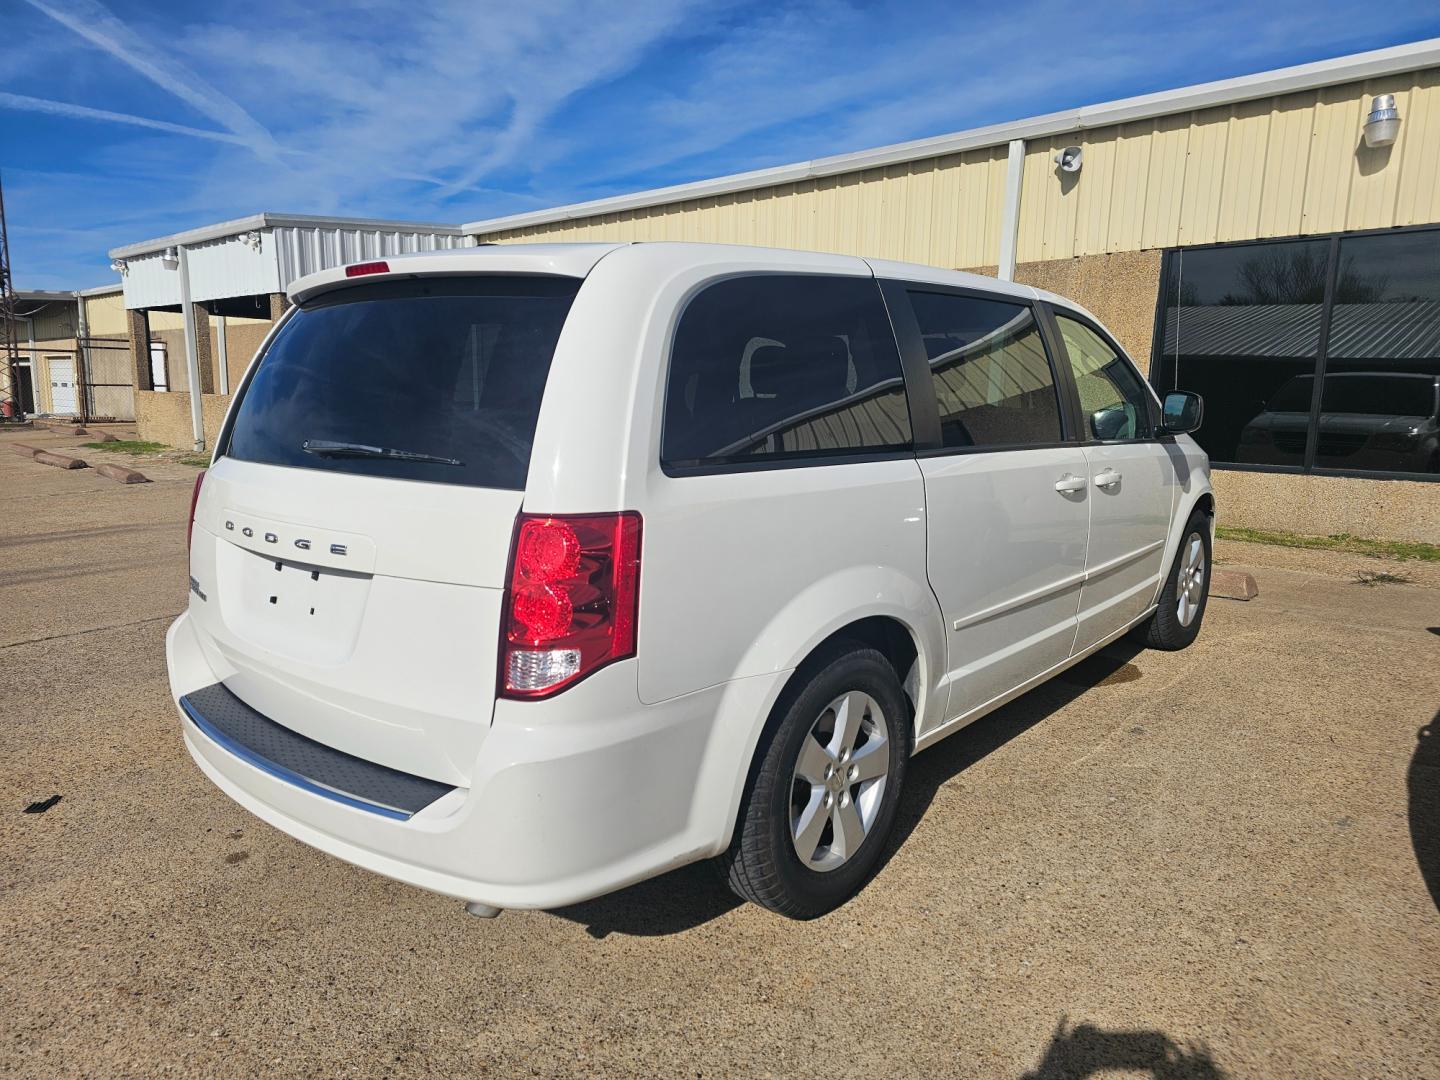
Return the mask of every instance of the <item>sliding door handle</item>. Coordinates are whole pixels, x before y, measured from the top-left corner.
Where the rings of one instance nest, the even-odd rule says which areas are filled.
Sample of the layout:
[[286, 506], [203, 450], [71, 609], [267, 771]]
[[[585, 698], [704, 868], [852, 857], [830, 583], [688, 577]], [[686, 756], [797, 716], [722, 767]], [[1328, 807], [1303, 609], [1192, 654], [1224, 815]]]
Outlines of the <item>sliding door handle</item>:
[[1122, 475], [1118, 472], [1112, 469], [1107, 468], [1094, 477], [1094, 482], [1097, 487], [1104, 488], [1108, 488], [1120, 483], [1122, 479]]
[[1062, 478], [1055, 482], [1054, 487], [1057, 492], [1066, 493], [1081, 491], [1086, 488], [1088, 482], [1082, 477], [1078, 477], [1067, 473]]

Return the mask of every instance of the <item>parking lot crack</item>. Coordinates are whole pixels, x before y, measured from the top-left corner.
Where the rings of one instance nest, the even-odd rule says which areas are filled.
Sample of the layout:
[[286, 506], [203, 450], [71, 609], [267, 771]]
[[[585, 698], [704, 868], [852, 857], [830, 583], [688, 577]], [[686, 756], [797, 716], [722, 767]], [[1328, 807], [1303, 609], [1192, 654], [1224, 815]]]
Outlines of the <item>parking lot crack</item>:
[[31, 644], [74, 637], [143, 625], [154, 622], [169, 621], [175, 619], [181, 613], [175, 612], [154, 617], [126, 622], [122, 622], [65, 633], [36, 637], [0, 644], [0, 650]]

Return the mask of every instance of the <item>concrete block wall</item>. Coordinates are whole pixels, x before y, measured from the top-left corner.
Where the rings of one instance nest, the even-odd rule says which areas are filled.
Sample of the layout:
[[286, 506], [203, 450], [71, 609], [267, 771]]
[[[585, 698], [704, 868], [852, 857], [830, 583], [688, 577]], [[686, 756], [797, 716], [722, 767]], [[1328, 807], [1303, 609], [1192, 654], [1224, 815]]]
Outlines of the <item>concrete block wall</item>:
[[[189, 393], [182, 391], [166, 392], [138, 391], [134, 394], [137, 436], [141, 440], [158, 442], [179, 449], [189, 450], [193, 443]], [[230, 402], [230, 395], [202, 394], [202, 418], [205, 434], [205, 449], [212, 449]]]

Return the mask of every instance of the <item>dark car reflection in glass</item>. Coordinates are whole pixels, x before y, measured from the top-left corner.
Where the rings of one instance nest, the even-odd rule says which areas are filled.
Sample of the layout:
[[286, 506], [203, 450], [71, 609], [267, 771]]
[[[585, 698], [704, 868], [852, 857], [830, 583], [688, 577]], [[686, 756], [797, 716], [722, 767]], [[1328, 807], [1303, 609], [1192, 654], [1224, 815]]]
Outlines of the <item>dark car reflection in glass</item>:
[[[1321, 405], [1316, 462], [1328, 468], [1440, 474], [1440, 376], [1424, 373], [1386, 372], [1342, 372], [1326, 374]], [[1266, 402], [1263, 410], [1246, 424], [1240, 437], [1236, 460], [1248, 464], [1299, 465], [1303, 460], [1314, 386], [1313, 374], [1291, 378]]]

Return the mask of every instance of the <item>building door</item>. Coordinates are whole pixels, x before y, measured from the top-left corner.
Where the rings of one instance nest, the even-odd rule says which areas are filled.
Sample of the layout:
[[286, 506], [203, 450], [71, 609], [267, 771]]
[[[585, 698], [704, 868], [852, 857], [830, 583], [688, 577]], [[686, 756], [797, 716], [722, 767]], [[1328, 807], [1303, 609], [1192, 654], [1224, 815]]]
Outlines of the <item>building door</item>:
[[161, 341], [150, 341], [150, 362], [152, 378], [152, 386], [155, 391], [168, 391], [168, 369], [165, 343]]
[[49, 356], [46, 361], [49, 373], [51, 396], [51, 412], [57, 415], [74, 415], [77, 411], [77, 397], [74, 358], [67, 356]]
[[35, 406], [31, 366], [29, 361], [21, 361], [15, 369], [16, 383], [14, 394], [17, 406], [21, 412], [28, 415], [35, 411]]

